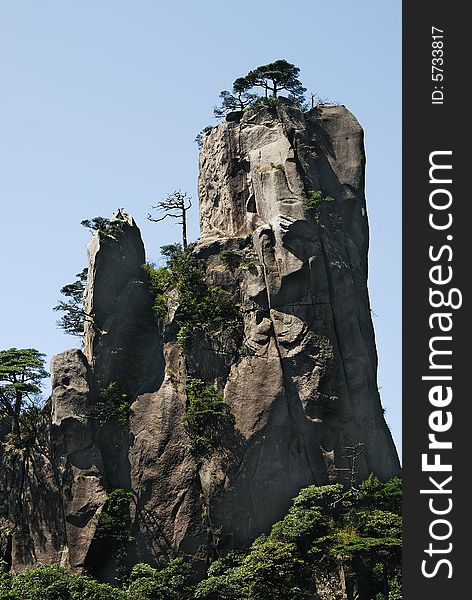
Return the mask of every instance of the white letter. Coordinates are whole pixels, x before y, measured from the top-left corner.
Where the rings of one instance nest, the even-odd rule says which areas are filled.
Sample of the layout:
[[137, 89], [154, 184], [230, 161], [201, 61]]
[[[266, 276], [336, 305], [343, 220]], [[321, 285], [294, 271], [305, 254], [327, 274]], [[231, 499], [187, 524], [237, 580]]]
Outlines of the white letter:
[[441, 455], [437, 454], [434, 455], [435, 461], [434, 459], [434, 464], [428, 464], [428, 454], [422, 454], [422, 472], [428, 471], [426, 472], [433, 471], [445, 471], [449, 472], [452, 471], [452, 465], [445, 465], [441, 464]]
[[426, 572], [425, 568], [426, 566], [426, 561], [424, 560], [422, 561], [422, 565], [421, 570], [423, 575], [427, 578], [432, 578], [436, 576], [438, 572], [441, 565], [443, 564], [447, 564], [449, 568], [448, 579], [452, 578], [453, 569], [450, 561], [445, 559], [442, 559], [436, 563], [435, 567], [433, 572], [431, 573]]

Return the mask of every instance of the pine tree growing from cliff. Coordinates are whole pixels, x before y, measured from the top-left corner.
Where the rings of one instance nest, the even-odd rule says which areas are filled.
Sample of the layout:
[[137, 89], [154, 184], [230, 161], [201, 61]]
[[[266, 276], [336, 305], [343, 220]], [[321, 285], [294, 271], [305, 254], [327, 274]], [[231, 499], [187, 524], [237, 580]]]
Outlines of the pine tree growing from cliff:
[[231, 111], [243, 110], [248, 107], [254, 105], [259, 97], [257, 94], [249, 92], [243, 89], [239, 90], [233, 88], [233, 93], [226, 90], [223, 90], [220, 94], [220, 98], [222, 101], [220, 106], [214, 108], [214, 116], [217, 118], [221, 118]]
[[177, 219], [182, 228], [182, 246], [184, 250], [188, 247], [187, 230], [187, 212], [192, 206], [190, 197], [185, 193], [180, 190], [176, 190], [160, 202], [155, 206], [150, 207], [162, 215], [154, 218], [149, 212], [146, 218], [153, 222], [159, 222], [169, 217]]
[[11, 421], [13, 443], [18, 447], [22, 447], [22, 435], [21, 416], [28, 408], [36, 406], [38, 395], [41, 391], [41, 383], [43, 379], [49, 376], [44, 367], [44, 355], [35, 349], [23, 349], [12, 348], [0, 351], [0, 416]]
[[73, 282], [62, 287], [60, 293], [67, 298], [53, 308], [54, 311], [61, 311], [65, 314], [57, 321], [57, 325], [67, 333], [74, 336], [82, 336], [84, 332], [84, 325], [86, 314], [84, 310], [84, 298], [85, 286], [87, 278], [88, 269], [84, 268], [81, 272], [76, 275], [77, 279]]
[[[284, 91], [288, 92], [289, 98], [298, 105], [303, 105], [305, 101], [304, 95], [306, 91], [298, 77], [301, 69], [283, 59], [261, 66], [250, 71], [246, 76], [237, 78], [233, 84], [232, 92], [224, 90], [220, 93], [221, 105], [214, 108], [214, 117], [223, 118], [228, 112], [256, 106], [261, 103], [275, 102], [280, 92]], [[257, 87], [264, 89], [264, 98], [260, 96], [252, 90]]]

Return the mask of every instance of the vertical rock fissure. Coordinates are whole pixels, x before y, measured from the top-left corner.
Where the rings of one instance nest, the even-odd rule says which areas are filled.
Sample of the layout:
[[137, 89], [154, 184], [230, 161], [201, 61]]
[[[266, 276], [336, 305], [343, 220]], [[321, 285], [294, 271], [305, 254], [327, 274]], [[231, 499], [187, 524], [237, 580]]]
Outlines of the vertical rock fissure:
[[[269, 316], [274, 334], [274, 338], [283, 379], [287, 408], [291, 418], [291, 425], [293, 430], [297, 419], [294, 417], [292, 404], [290, 400], [292, 393], [296, 392], [290, 375], [287, 373], [280, 345], [280, 341], [277, 332], [277, 327], [273, 317], [272, 303], [268, 278], [263, 249], [261, 247], [261, 261], [263, 265], [266, 295], [267, 299]], [[303, 428], [300, 433], [304, 442], [304, 451], [308, 466], [312, 474], [313, 482], [316, 482], [318, 478], [314, 472], [306, 449], [308, 444], [305, 438], [305, 432]], [[296, 395], [300, 404], [300, 408], [302, 408], [298, 392]]]

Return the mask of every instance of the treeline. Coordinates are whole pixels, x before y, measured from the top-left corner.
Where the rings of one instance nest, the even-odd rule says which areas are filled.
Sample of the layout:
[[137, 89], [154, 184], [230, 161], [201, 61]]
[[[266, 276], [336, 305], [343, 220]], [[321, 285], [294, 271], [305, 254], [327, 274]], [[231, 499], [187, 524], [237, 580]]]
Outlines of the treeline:
[[205, 579], [196, 584], [191, 563], [179, 556], [159, 570], [145, 564], [137, 564], [123, 577], [121, 587], [112, 587], [82, 575], [73, 575], [61, 567], [40, 565], [13, 576], [4, 571], [0, 575], [0, 600], [218, 600], [316, 600], [324, 587], [336, 588], [338, 593], [361, 600], [401, 600], [401, 480], [396, 478], [384, 483], [371, 476], [356, 489], [347, 489], [340, 485], [311, 486], [302, 490], [283, 519], [276, 523], [268, 534], [260, 536], [245, 551], [229, 553], [215, 560], [210, 566]]

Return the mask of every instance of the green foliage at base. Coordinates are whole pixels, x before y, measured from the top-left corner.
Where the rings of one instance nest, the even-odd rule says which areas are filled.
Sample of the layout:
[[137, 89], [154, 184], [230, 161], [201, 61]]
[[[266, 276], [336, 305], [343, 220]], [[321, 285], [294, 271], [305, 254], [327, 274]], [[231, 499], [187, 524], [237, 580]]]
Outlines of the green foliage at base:
[[129, 410], [129, 396], [125, 393], [118, 382], [112, 381], [107, 387], [100, 390], [98, 399], [96, 405], [96, 417], [101, 426], [107, 423], [116, 423], [124, 426], [128, 426]]
[[58, 565], [38, 565], [22, 572], [14, 577], [0, 569], [0, 600], [190, 600], [193, 596], [189, 578], [191, 571], [191, 565], [180, 558], [170, 560], [168, 565], [162, 570], [155, 569], [145, 564], [138, 564], [134, 566], [122, 589], [98, 582], [88, 577], [73, 574]]
[[383, 483], [377, 478], [372, 475], [362, 483], [357, 494], [357, 498], [360, 506], [366, 508], [389, 511], [397, 514], [401, 514], [402, 508], [402, 483], [401, 479], [397, 477]]
[[[335, 575], [343, 567], [347, 583], [362, 591], [361, 596], [373, 600], [401, 600], [401, 540], [400, 536], [401, 482], [397, 477], [384, 484], [372, 476], [355, 489], [349, 490], [340, 485], [312, 486], [301, 490], [284, 518], [274, 525], [268, 535], [259, 536], [245, 552], [227, 554], [212, 563], [204, 580], [191, 585], [191, 566], [180, 558], [170, 561], [164, 569], [158, 570], [144, 564], [135, 565], [123, 582], [121, 591], [83, 577], [70, 575], [60, 567], [40, 566], [26, 571], [13, 578], [0, 571], [0, 600], [101, 600], [106, 598], [136, 600], [295, 600], [314, 598], [316, 573], [322, 570], [329, 575]], [[98, 534], [105, 539], [110, 549], [121, 546], [129, 540], [129, 504], [131, 493], [115, 489], [109, 496], [99, 521]], [[196, 397], [206, 393], [208, 403], [217, 398], [217, 392], [211, 392], [197, 379], [190, 384], [190, 393]]]
[[262, 537], [252, 545], [249, 553], [244, 559], [242, 564], [245, 574], [245, 582], [247, 597], [253, 600], [290, 600], [296, 598], [302, 598], [309, 589], [312, 578], [311, 567], [298, 553], [295, 545], [281, 541], [275, 536], [270, 536], [266, 538]]
[[[311, 486], [302, 490], [294, 500], [286, 516], [272, 527], [271, 533], [256, 540], [245, 555], [233, 556], [230, 562], [223, 559], [215, 562], [209, 569], [207, 579], [197, 585], [194, 597], [203, 600], [261, 600], [280, 599], [295, 600], [312, 597], [316, 570], [325, 567], [328, 572], [335, 573], [340, 564], [347, 565], [347, 575], [358, 582], [370, 599], [383, 600], [389, 597], [401, 600], [401, 518], [400, 514], [401, 480], [396, 478], [384, 484], [372, 476], [355, 490], [347, 490], [340, 485]], [[384, 592], [385, 581], [388, 581], [388, 591]]]
[[39, 565], [24, 571], [13, 577], [4, 572], [0, 572], [0, 600], [126, 600], [127, 596], [125, 592], [111, 586], [99, 583], [87, 577], [71, 574], [63, 568], [57, 565]]
[[223, 401], [223, 394], [211, 386], [207, 386], [200, 379], [188, 378], [186, 384], [186, 391], [188, 404], [184, 420], [191, 440], [191, 450], [194, 457], [198, 459], [205, 458], [221, 445], [224, 434], [234, 423], [234, 417], [230, 412], [230, 406]]

